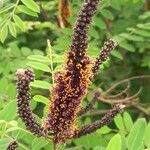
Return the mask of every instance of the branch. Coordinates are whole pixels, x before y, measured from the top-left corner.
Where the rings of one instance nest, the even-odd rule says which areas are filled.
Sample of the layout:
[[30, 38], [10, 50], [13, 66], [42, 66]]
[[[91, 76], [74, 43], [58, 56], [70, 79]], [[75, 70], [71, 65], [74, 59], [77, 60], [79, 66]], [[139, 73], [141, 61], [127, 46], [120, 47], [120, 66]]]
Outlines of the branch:
[[120, 103], [124, 103], [132, 100], [136, 98], [137, 98], [137, 96], [141, 93], [142, 89], [143, 88], [140, 88], [137, 93], [132, 96], [122, 99], [109, 99], [105, 98], [102, 96], [98, 97], [98, 100], [106, 103], [113, 104]]
[[114, 84], [106, 91], [102, 94], [105, 95], [106, 95], [116, 88], [118, 86], [121, 84], [128, 82], [132, 80], [139, 79], [150, 78], [150, 75], [143, 75], [139, 76], [135, 76], [125, 79]]
[[91, 117], [99, 115], [103, 115], [109, 112], [109, 110], [107, 109], [101, 110], [97, 110], [93, 109], [95, 110], [91, 110], [89, 114], [83, 114], [79, 117], [85, 118], [83, 117]]
[[129, 81], [127, 83], [127, 87], [119, 93], [118, 93], [114, 95], [110, 95], [106, 97], [109, 99], [115, 99], [121, 96], [126, 93], [127, 93], [127, 92], [130, 88], [131, 85]]
[[132, 105], [132, 106], [143, 113], [149, 117], [150, 117], [150, 112], [148, 111], [143, 107], [139, 105], [135, 104], [136, 105]]

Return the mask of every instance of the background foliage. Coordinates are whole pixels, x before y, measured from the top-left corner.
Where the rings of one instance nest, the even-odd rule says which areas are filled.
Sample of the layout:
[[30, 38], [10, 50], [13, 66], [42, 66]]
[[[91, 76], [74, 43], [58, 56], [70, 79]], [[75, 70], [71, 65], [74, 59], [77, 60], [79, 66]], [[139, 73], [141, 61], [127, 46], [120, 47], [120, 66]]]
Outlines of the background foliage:
[[[36, 76], [36, 80], [31, 84], [32, 88], [32, 109], [40, 122], [47, 113], [47, 107], [49, 92], [53, 83], [53, 74], [61, 69], [65, 56], [65, 52], [68, 48], [71, 41], [72, 28], [60, 28], [58, 25], [58, 0], [46, 0], [40, 1], [27, 0], [5, 1], [1, 0], [0, 3], [0, 63], [0, 138], [0, 149], [5, 150], [10, 141], [14, 138], [20, 142], [20, 149], [29, 150], [45, 150], [52, 149], [52, 143], [48, 142], [43, 139], [37, 138], [26, 131], [23, 124], [18, 117], [16, 113], [16, 102], [15, 97], [16, 93], [15, 86], [15, 72], [18, 68], [30, 66], [34, 69]], [[150, 62], [150, 8], [150, 4], [149, 0], [102, 0], [101, 4], [97, 13], [93, 20], [92, 24], [89, 31], [89, 47], [88, 52], [90, 56], [94, 58], [99, 54], [100, 48], [107, 39], [112, 37], [116, 39], [119, 45], [111, 54], [110, 60], [105, 63], [102, 67], [95, 81], [90, 88], [91, 91], [96, 88], [100, 88], [99, 84], [103, 83], [101, 87], [104, 91], [110, 87], [113, 83], [125, 78], [138, 75], [149, 74]], [[146, 115], [131, 107], [128, 111], [116, 117], [113, 123], [100, 129], [95, 133], [67, 143], [59, 148], [62, 149], [70, 149], [79, 150], [83, 149], [104, 150], [136, 150], [141, 150], [150, 148], [150, 125], [149, 121], [150, 113], [150, 104], [149, 100], [150, 80], [140, 80], [138, 79], [133, 81], [130, 92], [133, 93], [138, 90], [140, 86], [143, 86], [143, 90], [139, 98], [141, 103], [146, 106]], [[82, 2], [82, 0], [71, 0], [71, 7], [73, 14], [68, 20], [73, 27], [73, 25]], [[93, 121], [93, 117], [88, 116], [81, 120], [79, 120], [79, 124], [85, 124]], [[95, 105], [94, 108], [99, 110], [109, 108], [108, 105], [100, 103]], [[89, 94], [83, 104], [85, 107], [87, 101], [91, 100], [91, 95]], [[49, 44], [47, 47], [47, 39], [50, 39], [52, 47]], [[116, 93], [123, 88], [119, 87], [113, 92]], [[97, 115], [94, 120], [100, 118]]]

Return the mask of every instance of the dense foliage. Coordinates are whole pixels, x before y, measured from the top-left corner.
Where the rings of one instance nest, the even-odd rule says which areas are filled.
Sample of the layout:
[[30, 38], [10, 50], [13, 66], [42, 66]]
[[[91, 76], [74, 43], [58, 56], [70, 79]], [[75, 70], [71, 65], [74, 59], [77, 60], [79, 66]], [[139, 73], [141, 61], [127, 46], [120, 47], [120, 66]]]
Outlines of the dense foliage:
[[[127, 107], [124, 113], [117, 116], [111, 124], [102, 128], [97, 130], [95, 133], [82, 137], [78, 139], [69, 141], [65, 144], [60, 146], [60, 149], [69, 149], [118, 150], [141, 150], [150, 148], [150, 122], [149, 124], [150, 110], [149, 94], [150, 86], [149, 74], [150, 62], [150, 3], [148, 0], [102, 0], [97, 13], [93, 19], [89, 32], [89, 45], [88, 52], [91, 57], [96, 58], [104, 42], [109, 38], [113, 38], [117, 41], [119, 46], [113, 51], [109, 59], [100, 69], [96, 79], [90, 87], [89, 92], [82, 104], [83, 108], [93, 97], [93, 91], [97, 89], [101, 91], [106, 99], [102, 99], [94, 105], [93, 109], [88, 114], [84, 115], [78, 120], [78, 124], [88, 124], [98, 119], [106, 113], [115, 102], [114, 95], [117, 100], [124, 101]], [[60, 24], [62, 20], [60, 19], [61, 11], [60, 0], [45, 0], [41, 1], [25, 0], [17, 0], [13, 2], [9, 0], [5, 1], [1, 0], [0, 5], [0, 68], [0, 150], [6, 150], [9, 143], [16, 139], [19, 143], [19, 149], [24, 150], [36, 150], [40, 149], [47, 150], [52, 149], [53, 146], [51, 142], [33, 135], [25, 129], [24, 125], [19, 118], [16, 112], [17, 108], [16, 103], [15, 73], [18, 68], [30, 67], [34, 69], [36, 80], [31, 83], [32, 91], [32, 100], [31, 102], [32, 110], [40, 123], [47, 116], [49, 92], [54, 84], [54, 73], [61, 70], [65, 57], [64, 53], [68, 50], [71, 40], [71, 36], [73, 28], [78, 12], [83, 0], [70, 0], [69, 7], [69, 13], [66, 27], [62, 27]], [[126, 90], [121, 97], [115, 96], [124, 90]], [[139, 87], [143, 87], [141, 91]]]

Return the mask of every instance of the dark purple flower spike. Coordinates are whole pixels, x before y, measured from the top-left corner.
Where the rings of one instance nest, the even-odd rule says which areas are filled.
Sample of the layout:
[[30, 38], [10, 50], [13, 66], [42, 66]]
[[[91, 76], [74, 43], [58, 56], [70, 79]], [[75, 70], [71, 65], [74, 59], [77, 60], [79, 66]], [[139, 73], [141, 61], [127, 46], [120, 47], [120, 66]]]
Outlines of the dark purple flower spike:
[[7, 150], [16, 150], [18, 148], [18, 144], [15, 140], [13, 141], [8, 145]]
[[90, 60], [86, 53], [88, 44], [87, 41], [87, 35], [89, 26], [92, 20], [92, 16], [94, 15], [98, 5], [99, 1], [100, 0], [86, 0], [80, 12], [79, 13], [78, 18], [76, 24], [74, 28], [74, 32], [72, 38], [72, 43], [70, 49], [70, 50], [67, 55], [66, 65], [65, 63], [64, 70], [59, 74], [57, 74], [56, 84], [53, 90], [51, 100], [52, 102], [49, 109], [49, 114], [47, 119], [45, 122], [45, 128], [47, 128], [53, 132], [54, 132], [54, 143], [57, 144], [66, 141], [66, 139], [68, 139], [72, 138], [76, 129], [75, 123], [74, 123], [77, 116], [77, 112], [79, 111], [80, 107], [81, 101], [84, 97], [87, 91], [87, 89], [90, 83], [90, 78], [92, 75], [92, 65]]
[[43, 130], [37, 122], [31, 111], [30, 106], [31, 95], [30, 94], [30, 85], [29, 87], [30, 82], [34, 80], [34, 76], [32, 71], [29, 69], [18, 69], [16, 74], [17, 78], [17, 97], [18, 113], [19, 116], [25, 124], [26, 128], [34, 134], [38, 136], [43, 136]]

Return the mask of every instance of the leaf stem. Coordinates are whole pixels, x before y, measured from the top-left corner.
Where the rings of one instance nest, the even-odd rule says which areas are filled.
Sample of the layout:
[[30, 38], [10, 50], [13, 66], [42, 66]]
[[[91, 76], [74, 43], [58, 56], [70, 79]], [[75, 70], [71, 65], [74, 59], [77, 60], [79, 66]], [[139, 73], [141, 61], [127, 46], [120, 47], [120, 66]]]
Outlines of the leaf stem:
[[52, 88], [54, 85], [54, 71], [53, 64], [53, 60], [52, 47], [49, 39], [47, 40], [48, 50], [48, 56], [50, 59], [50, 65], [52, 77]]

